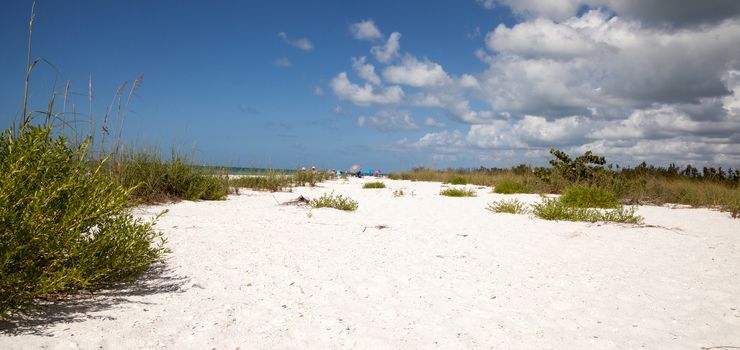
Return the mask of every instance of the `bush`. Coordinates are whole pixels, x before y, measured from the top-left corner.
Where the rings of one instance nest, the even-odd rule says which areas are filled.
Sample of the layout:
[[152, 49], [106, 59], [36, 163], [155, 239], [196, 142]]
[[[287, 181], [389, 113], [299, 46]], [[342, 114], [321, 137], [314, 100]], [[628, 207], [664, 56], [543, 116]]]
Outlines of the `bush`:
[[448, 189], [441, 190], [440, 195], [452, 197], [474, 197], [476, 196], [476, 192], [474, 190], [470, 189], [448, 188]]
[[526, 205], [517, 199], [507, 200], [496, 201], [488, 205], [486, 209], [495, 213], [525, 214], [529, 213], [528, 212]]
[[467, 185], [468, 183], [465, 177], [458, 175], [453, 175], [448, 182], [453, 185]]
[[608, 222], [613, 222], [639, 224], [643, 223], [643, 218], [635, 215], [636, 207], [630, 207], [628, 210], [621, 206], [612, 210], [600, 210], [588, 208], [584, 208], [572, 207], [565, 204], [559, 199], [548, 199], [544, 198], [542, 203], [533, 205], [533, 214], [538, 217], [547, 220], [583, 221], [588, 222], [597, 222], [601, 221]]
[[563, 204], [570, 207], [583, 208], [617, 208], [620, 204], [616, 196], [610, 192], [596, 187], [575, 185], [575, 186], [566, 187], [560, 199]]
[[377, 189], [384, 188], [386, 187], [384, 183], [382, 182], [368, 182], [363, 185], [363, 189]]
[[504, 194], [529, 193], [533, 191], [521, 182], [515, 181], [503, 181], [495, 185], [494, 190], [495, 193]]
[[66, 294], [82, 288], [93, 288], [128, 278], [144, 270], [165, 253], [164, 238], [152, 228], [153, 223], [134, 218], [127, 209], [129, 205], [127, 198], [130, 192], [108, 176], [103, 168], [104, 161], [89, 160], [87, 152], [90, 139], [76, 147], [69, 147], [63, 138], [52, 136], [50, 126], [25, 126], [15, 132], [8, 130], [4, 131], [0, 140], [0, 318], [7, 316], [9, 312], [26, 310], [36, 297], [52, 294]]
[[314, 208], [322, 208], [326, 207], [331, 208], [348, 211], [355, 211], [358, 207], [358, 202], [348, 197], [345, 197], [341, 195], [336, 195], [332, 194], [324, 194], [320, 197], [316, 199], [311, 200], [309, 204]]

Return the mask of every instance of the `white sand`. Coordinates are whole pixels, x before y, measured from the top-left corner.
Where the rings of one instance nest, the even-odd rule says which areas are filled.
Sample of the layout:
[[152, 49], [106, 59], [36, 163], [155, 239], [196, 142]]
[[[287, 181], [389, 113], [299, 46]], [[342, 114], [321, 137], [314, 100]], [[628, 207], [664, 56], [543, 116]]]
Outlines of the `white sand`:
[[[145, 209], [150, 214], [165, 208], [171, 210], [157, 225], [167, 235], [171, 251], [164, 271], [150, 274], [144, 284], [132, 289], [113, 290], [83, 301], [55, 306], [50, 313], [0, 336], [0, 349], [108, 349], [211, 349], [440, 348], [551, 349], [694, 349], [717, 346], [740, 346], [740, 220], [732, 220], [728, 214], [706, 209], [673, 209], [665, 207], [640, 207], [639, 212], [652, 227], [544, 221], [524, 215], [494, 214], [484, 209], [489, 202], [506, 197], [479, 188], [477, 198], [451, 198], [438, 196], [442, 184], [384, 180], [387, 189], [363, 190], [360, 184], [368, 179], [322, 183], [319, 188], [298, 188], [292, 193], [266, 193], [247, 191], [218, 202], [187, 202]], [[277, 205], [301, 195], [313, 198], [330, 191], [359, 200], [357, 212]], [[402, 187], [409, 195], [395, 198], [391, 191]], [[539, 201], [537, 195], [518, 195], [527, 202]]]

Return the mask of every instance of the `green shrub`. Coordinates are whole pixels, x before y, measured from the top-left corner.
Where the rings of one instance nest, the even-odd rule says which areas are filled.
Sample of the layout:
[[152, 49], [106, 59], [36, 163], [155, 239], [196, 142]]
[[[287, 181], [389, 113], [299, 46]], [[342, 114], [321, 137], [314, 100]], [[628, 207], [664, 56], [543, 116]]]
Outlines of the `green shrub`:
[[448, 188], [441, 191], [440, 195], [452, 197], [473, 197], [477, 196], [475, 191], [471, 189], [453, 188]]
[[486, 209], [495, 213], [525, 214], [529, 213], [525, 204], [517, 199], [512, 200], [506, 200], [496, 201], [488, 205]]
[[505, 194], [530, 193], [533, 191], [521, 182], [517, 181], [503, 181], [496, 184], [494, 188], [494, 193]]
[[469, 183], [468, 182], [465, 177], [464, 177], [460, 175], [453, 175], [448, 182], [453, 185], [466, 185]]
[[560, 199], [563, 204], [570, 207], [583, 208], [617, 208], [620, 204], [616, 196], [611, 192], [595, 187], [579, 185], [566, 187]]
[[348, 211], [355, 211], [358, 207], [358, 202], [348, 197], [345, 197], [341, 195], [336, 195], [332, 194], [323, 194], [321, 197], [311, 200], [309, 204], [314, 208], [322, 208], [326, 207], [331, 208]]
[[589, 208], [584, 208], [572, 207], [565, 204], [559, 199], [550, 199], [544, 198], [542, 203], [532, 205], [534, 215], [540, 218], [547, 220], [581, 221], [590, 222], [600, 222], [598, 221], [640, 224], [643, 222], [643, 218], [639, 216], [635, 215], [636, 207], [630, 207], [628, 210], [621, 206], [615, 209], [609, 210], [601, 210]]
[[363, 189], [377, 189], [384, 188], [386, 187], [384, 183], [382, 182], [368, 182], [363, 185]]
[[87, 154], [90, 139], [76, 147], [70, 147], [62, 137], [53, 137], [51, 127], [26, 126], [14, 132], [9, 130], [4, 131], [0, 140], [0, 319], [14, 311], [22, 311], [31, 306], [34, 298], [52, 293], [62, 295], [83, 288], [93, 288], [128, 278], [144, 270], [166, 252], [163, 236], [152, 228], [153, 223], [136, 219], [129, 213], [128, 191], [110, 177], [104, 169], [104, 161], [92, 161]]

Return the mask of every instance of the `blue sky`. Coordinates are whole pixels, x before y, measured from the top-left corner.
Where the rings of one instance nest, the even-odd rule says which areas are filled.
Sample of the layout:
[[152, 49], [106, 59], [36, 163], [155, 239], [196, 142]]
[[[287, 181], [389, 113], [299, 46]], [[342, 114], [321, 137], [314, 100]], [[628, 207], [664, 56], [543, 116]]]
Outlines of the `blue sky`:
[[[60, 92], [68, 79], [77, 94], [67, 104], [87, 114], [87, 80], [92, 77], [94, 92], [93, 115], [100, 120], [118, 85], [144, 74], [143, 84], [132, 103], [123, 131], [126, 142], [137, 147], [157, 147], [167, 154], [172, 146], [192, 154], [199, 164], [290, 168], [313, 165], [329, 168], [345, 168], [355, 163], [390, 170], [402, 170], [417, 166], [508, 166], [521, 163], [544, 164], [550, 146], [576, 153], [591, 149], [622, 165], [640, 162], [740, 165], [740, 103], [734, 87], [740, 87], [740, 50], [740, 10], [735, 2], [718, 0], [703, 5], [687, 2], [652, 1], [657, 9], [632, 0], [471, 1], [70, 1], [38, 1], [32, 57], [43, 57], [59, 70], [43, 64], [33, 73], [31, 106], [44, 108], [55, 83]], [[0, 43], [4, 53], [0, 59], [0, 127], [7, 128], [21, 113], [27, 32], [30, 0], [0, 4]]]

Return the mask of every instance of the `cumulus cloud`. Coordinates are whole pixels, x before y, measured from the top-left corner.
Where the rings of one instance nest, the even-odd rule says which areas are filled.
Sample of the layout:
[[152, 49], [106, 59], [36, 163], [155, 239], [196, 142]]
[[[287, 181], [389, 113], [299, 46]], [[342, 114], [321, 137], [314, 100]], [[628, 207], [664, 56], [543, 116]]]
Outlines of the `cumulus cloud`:
[[706, 0], [702, 1], [690, 0], [476, 0], [480, 5], [488, 9], [504, 6], [508, 7], [515, 13], [526, 18], [548, 18], [556, 20], [562, 20], [575, 16], [580, 8], [584, 6], [592, 9], [606, 8], [625, 18], [639, 21], [647, 26], [678, 27], [694, 26], [709, 23], [714, 23], [740, 15], [740, 2], [733, 0]]
[[431, 117], [427, 117], [424, 122], [424, 125], [428, 127], [437, 128], [445, 128], [446, 126], [446, 124], [442, 123]]
[[397, 32], [392, 32], [387, 41], [384, 45], [374, 46], [371, 49], [371, 53], [375, 56], [376, 60], [382, 63], [389, 63], [393, 58], [397, 57], [400, 49], [400, 42], [401, 34]]
[[406, 56], [399, 65], [390, 66], [385, 68], [382, 73], [383, 76], [386, 81], [397, 84], [403, 84], [415, 87], [430, 87], [443, 85], [451, 82], [450, 78], [441, 65], [427, 60], [420, 61], [412, 56]]
[[301, 38], [292, 40], [288, 38], [288, 35], [284, 32], [279, 32], [278, 35], [284, 42], [290, 45], [298, 48], [305, 51], [310, 51], [313, 49], [313, 45], [311, 41], [307, 38]]
[[357, 118], [357, 125], [361, 127], [365, 125], [371, 126], [381, 131], [386, 131], [402, 129], [418, 129], [419, 127], [412, 117], [410, 112], [406, 110], [381, 110], [371, 116], [362, 116]]
[[[432, 118], [425, 119], [422, 126], [442, 128], [414, 140], [401, 142], [399, 149], [425, 150], [427, 154], [470, 155], [469, 159], [491, 159], [535, 157], [544, 162], [548, 149], [554, 146], [576, 154], [591, 149], [613, 161], [691, 162], [697, 164], [716, 162], [735, 167], [740, 163], [740, 44], [740, 2], [719, 0], [713, 2], [720, 11], [698, 2], [653, 0], [649, 1], [581, 0], [478, 0], [482, 7], [509, 6], [522, 22], [511, 25], [498, 25], [490, 29], [476, 54], [487, 67], [481, 71], [465, 71], [452, 74], [442, 63], [400, 52], [400, 33], [394, 32], [383, 45], [375, 45], [370, 51], [383, 66], [379, 68], [381, 79], [364, 57], [352, 61], [354, 70], [366, 82], [363, 86], [352, 84], [342, 73], [333, 80], [332, 87], [339, 98], [359, 105], [390, 104], [440, 110], [457, 123], [449, 125]], [[362, 117], [362, 124], [379, 123], [383, 117]], [[384, 88], [383, 82], [395, 85]]]
[[368, 83], [362, 86], [357, 85], [349, 81], [346, 72], [342, 72], [333, 79], [330, 84], [334, 93], [341, 99], [353, 102], [353, 103], [364, 106], [375, 104], [386, 104], [399, 103], [403, 99], [404, 91], [398, 86], [392, 86], [385, 88], [381, 88], [375, 87]]
[[357, 73], [359, 77], [374, 85], [380, 85], [381, 83], [379, 76], [375, 72], [375, 67], [371, 64], [366, 63], [366, 56], [362, 56], [359, 58], [352, 58], [352, 67]]
[[376, 25], [373, 20], [368, 19], [368, 20], [361, 21], [350, 25], [350, 30], [352, 34], [355, 39], [364, 40], [376, 40], [382, 38], [382, 34]]

